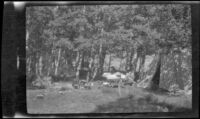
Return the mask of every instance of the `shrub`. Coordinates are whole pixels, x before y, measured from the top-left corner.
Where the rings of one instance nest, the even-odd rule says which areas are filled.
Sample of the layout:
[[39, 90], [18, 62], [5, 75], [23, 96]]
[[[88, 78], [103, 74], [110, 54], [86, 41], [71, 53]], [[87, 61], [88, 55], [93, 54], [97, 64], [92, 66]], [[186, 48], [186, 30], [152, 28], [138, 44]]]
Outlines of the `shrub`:
[[179, 90], [180, 90], [179, 85], [175, 84], [174, 84], [169, 87], [169, 91], [174, 94]]
[[27, 87], [32, 87], [32, 82], [36, 80], [37, 78], [37, 76], [35, 75], [27, 75], [26, 77], [26, 81]]
[[39, 77], [34, 81], [32, 83], [33, 86], [38, 88], [39, 89], [43, 89], [47, 88], [51, 86], [51, 77], [42, 77], [44, 78]]

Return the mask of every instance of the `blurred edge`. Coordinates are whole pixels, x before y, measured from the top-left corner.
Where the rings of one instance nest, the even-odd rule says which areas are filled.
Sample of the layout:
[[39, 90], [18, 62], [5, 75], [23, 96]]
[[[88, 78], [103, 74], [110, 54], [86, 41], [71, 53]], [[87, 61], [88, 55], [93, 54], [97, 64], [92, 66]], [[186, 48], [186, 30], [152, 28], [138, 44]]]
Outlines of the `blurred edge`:
[[[13, 29], [13, 24], [12, 19], [14, 16], [14, 5], [10, 2], [4, 2], [3, 23], [3, 29], [2, 50], [2, 55], [1, 62], [2, 66], [1, 71], [1, 76], [2, 101], [2, 110], [4, 117], [14, 116], [15, 111], [14, 106], [14, 100], [15, 98], [13, 93], [14, 91], [13, 82], [13, 78], [16, 78], [16, 74], [17, 70], [15, 62], [15, 59], [11, 59], [16, 57], [16, 53], [12, 53], [16, 50], [15, 45], [9, 45], [10, 41], [11, 43], [15, 37], [16, 36], [8, 35], [7, 36], [8, 32], [4, 32], [9, 30], [9, 34]], [[194, 4], [196, 5], [192, 5], [192, 24], [193, 38], [192, 36], [193, 42], [193, 53], [195, 56], [193, 55], [193, 75], [195, 79], [199, 79], [199, 73], [198, 75], [199, 69], [199, 19], [199, 6], [200, 1], [172, 1], [170, 2], [161, 2], [164, 3], [177, 3]], [[198, 106], [199, 98], [199, 89], [198, 84], [199, 86], [199, 80], [193, 80], [193, 83], [198, 85], [195, 88], [193, 85], [193, 94], [196, 94], [194, 99], [194, 95], [193, 96], [193, 105], [194, 113], [196, 113], [192, 116], [198, 116], [199, 118], [199, 104]], [[78, 2], [51, 2], [54, 4], [63, 4], [76, 3]], [[136, 2], [129, 2], [132, 3], [162, 3], [160, 2], [140, 2], [134, 1]], [[46, 2], [32, 2], [33, 4], [36, 3], [42, 4], [46, 4]], [[8, 65], [12, 65], [13, 66], [10, 66], [15, 68], [11, 71], [10, 72], [10, 67], [8, 67]], [[93, 2], [89, 1], [88, 2], [97, 4], [100, 2]], [[115, 2], [120, 4], [126, 2], [122, 2], [118, 1], [120, 2]], [[14, 75], [11, 75], [7, 73], [14, 73]], [[11, 63], [13, 64], [9, 64], [9, 59]], [[102, 2], [105, 3], [111, 3], [109, 2]], [[12, 50], [9, 48], [13, 48]], [[7, 39], [7, 41], [4, 40]]]

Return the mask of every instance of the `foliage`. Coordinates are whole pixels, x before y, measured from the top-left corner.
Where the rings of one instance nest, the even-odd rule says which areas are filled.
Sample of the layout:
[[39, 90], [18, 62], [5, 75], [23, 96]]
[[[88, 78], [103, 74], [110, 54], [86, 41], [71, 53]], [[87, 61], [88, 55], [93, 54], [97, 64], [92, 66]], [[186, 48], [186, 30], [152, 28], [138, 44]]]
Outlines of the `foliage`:
[[[165, 77], [165, 81], [172, 79], [183, 80], [185, 86], [189, 79], [190, 81], [191, 71], [191, 14], [190, 6], [175, 4], [177, 5], [166, 4], [164, 5], [85, 5], [63, 6], [42, 6], [28, 7], [26, 13], [27, 21], [26, 26], [28, 35], [26, 40], [27, 46], [26, 50], [27, 62], [27, 75], [32, 73], [38, 75], [39, 67], [41, 68], [44, 75], [49, 75], [57, 71], [59, 75], [64, 72], [70, 72], [77, 71], [77, 67], [80, 61], [78, 52], [82, 52], [84, 55], [84, 60], [91, 59], [95, 60], [91, 64], [90, 70], [103, 67], [104, 63], [104, 59], [103, 55], [112, 54], [116, 58], [125, 59], [129, 55], [127, 52], [137, 51], [133, 53], [138, 55], [129, 64], [136, 64], [138, 58], [145, 61], [145, 55], [157, 55], [159, 51], [164, 58], [162, 58], [161, 77]], [[149, 69], [148, 71], [144, 71], [144, 63], [140, 63], [140, 71], [139, 69], [140, 80], [144, 79], [148, 75], [152, 75], [154, 69]], [[152, 63], [152, 68], [154, 68], [157, 61]], [[171, 63], [178, 64], [172, 67]], [[178, 53], [178, 57], [174, 57], [177, 55]], [[42, 62], [40, 60], [42, 56]], [[93, 76], [94, 71], [92, 73]]]

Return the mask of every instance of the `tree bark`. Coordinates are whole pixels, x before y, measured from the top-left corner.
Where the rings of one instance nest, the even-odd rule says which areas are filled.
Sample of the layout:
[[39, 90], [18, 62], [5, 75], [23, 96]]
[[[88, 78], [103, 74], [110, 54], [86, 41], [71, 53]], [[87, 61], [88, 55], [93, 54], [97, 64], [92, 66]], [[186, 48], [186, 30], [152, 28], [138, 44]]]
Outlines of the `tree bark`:
[[77, 68], [79, 63], [80, 57], [80, 53], [79, 52], [81, 51], [77, 51], [75, 64], [75, 69], [77, 73]]
[[31, 66], [32, 62], [32, 58], [31, 55], [28, 59], [27, 57], [27, 74], [30, 74], [31, 72]]
[[138, 80], [142, 80], [143, 74], [143, 69], [145, 61], [145, 55], [141, 55], [140, 58], [139, 68], [137, 72], [138, 72]]
[[99, 75], [101, 76], [103, 73], [104, 68], [104, 64], [106, 53], [105, 49], [103, 48], [102, 47], [102, 51], [100, 55], [99, 68]]
[[97, 68], [95, 61], [96, 63], [97, 56], [96, 58], [96, 54], [94, 54], [92, 58], [93, 58], [92, 71], [91, 69], [92, 74], [91, 72], [92, 76], [91, 77], [92, 79], [90, 80], [94, 80], [95, 79], [97, 75], [97, 71], [98, 67]]
[[43, 65], [43, 62], [42, 64], [43, 58], [41, 55], [39, 58], [39, 68], [38, 66], [39, 70], [39, 75], [42, 76], [43, 75], [42, 71], [43, 67], [42, 69]]
[[90, 81], [92, 77], [91, 78], [92, 74], [92, 66], [94, 61], [93, 60], [93, 53], [94, 49], [92, 44], [90, 55], [90, 58], [88, 70], [87, 78], [87, 82], [89, 82]]
[[[83, 54], [81, 52], [78, 59], [78, 65], [76, 71], [76, 81], [78, 81], [79, 80], [80, 72], [83, 60]], [[78, 52], [78, 54], [79, 54], [79, 53]]]
[[35, 75], [38, 76], [39, 76], [39, 72], [38, 67], [39, 69], [38, 65], [38, 61], [39, 63], [38, 58], [38, 53], [36, 54], [35, 65]]
[[176, 54], [179, 56], [177, 58], [178, 62], [176, 63], [175, 55], [173, 56], [174, 60], [173, 58], [174, 62], [174, 70], [176, 81], [176, 82], [179, 86], [179, 87], [182, 91], [184, 89], [184, 85], [180, 74], [181, 70], [180, 72], [181, 68], [181, 59], [179, 55], [181, 54]]
[[111, 52], [110, 54], [108, 67], [108, 71], [110, 72], [111, 63], [112, 59]]
[[58, 58], [56, 62], [55, 63], [55, 75], [59, 74], [58, 73], [58, 68], [60, 60], [61, 52], [61, 48], [59, 48], [58, 54]]
[[[103, 42], [101, 38], [100, 41], [101, 39], [100, 43], [99, 52], [98, 67], [97, 72], [95, 77], [98, 77], [102, 75], [103, 74], [103, 70], [104, 62], [106, 54], [106, 49], [103, 45]], [[102, 34], [103, 29], [102, 27], [101, 32]]]
[[132, 47], [130, 56], [129, 61], [129, 70], [132, 71], [133, 69], [132, 70], [133, 67], [132, 62], [134, 53], [134, 49]]
[[138, 54], [136, 50], [134, 50], [135, 53], [134, 54], [133, 67], [134, 72], [136, 72], [137, 65], [138, 59]]
[[73, 70], [76, 68], [73, 66], [72, 59], [72, 54], [73, 54], [71, 50], [67, 50], [66, 52], [65, 50], [65, 63], [68, 68], [68, 69]]
[[128, 71], [129, 67], [129, 63], [130, 65], [129, 60], [129, 54], [127, 49], [126, 51], [126, 60], [125, 71]]

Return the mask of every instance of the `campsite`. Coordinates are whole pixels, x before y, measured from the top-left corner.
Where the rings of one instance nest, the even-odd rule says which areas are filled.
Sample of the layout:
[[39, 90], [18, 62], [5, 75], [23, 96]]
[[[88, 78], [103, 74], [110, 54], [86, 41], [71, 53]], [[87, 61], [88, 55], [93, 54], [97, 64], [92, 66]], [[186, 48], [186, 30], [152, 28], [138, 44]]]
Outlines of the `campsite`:
[[29, 114], [55, 114], [78, 113], [122, 113], [145, 112], [188, 112], [192, 110], [192, 51], [191, 44], [192, 40], [191, 35], [191, 9], [189, 5], [176, 4], [148, 5], [141, 5], [95, 5], [31, 6], [26, 8], [26, 83], [27, 109]]

